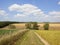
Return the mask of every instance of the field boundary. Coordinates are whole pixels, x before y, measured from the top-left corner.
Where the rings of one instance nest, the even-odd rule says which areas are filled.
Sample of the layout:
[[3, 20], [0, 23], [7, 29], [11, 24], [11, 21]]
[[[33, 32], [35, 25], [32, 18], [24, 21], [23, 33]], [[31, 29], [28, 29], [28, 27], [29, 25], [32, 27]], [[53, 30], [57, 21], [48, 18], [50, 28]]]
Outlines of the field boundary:
[[15, 32], [11, 35], [5, 36], [7, 37], [2, 37], [0, 40], [0, 45], [13, 45], [20, 37], [21, 36], [25, 34], [28, 30], [20, 30], [16, 32]]
[[34, 32], [39, 39], [46, 45], [50, 45], [47, 41], [43, 39], [40, 35], [35, 32]]

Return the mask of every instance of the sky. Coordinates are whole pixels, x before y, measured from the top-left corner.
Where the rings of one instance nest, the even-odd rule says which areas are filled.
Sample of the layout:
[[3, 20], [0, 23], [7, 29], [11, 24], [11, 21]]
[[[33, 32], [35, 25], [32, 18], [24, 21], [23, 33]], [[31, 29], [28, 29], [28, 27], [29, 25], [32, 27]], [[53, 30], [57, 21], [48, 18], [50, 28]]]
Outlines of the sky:
[[13, 21], [26, 22], [60, 22], [60, 0], [0, 0], [0, 21]]

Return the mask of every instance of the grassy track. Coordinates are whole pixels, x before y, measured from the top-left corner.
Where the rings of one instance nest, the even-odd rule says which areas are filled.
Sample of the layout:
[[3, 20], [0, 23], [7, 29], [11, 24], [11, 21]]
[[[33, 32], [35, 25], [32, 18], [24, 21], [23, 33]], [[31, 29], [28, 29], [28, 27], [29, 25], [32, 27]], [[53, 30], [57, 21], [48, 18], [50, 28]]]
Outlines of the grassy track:
[[30, 31], [26, 33], [22, 38], [22, 39], [17, 41], [14, 45], [44, 45], [39, 39], [33, 32], [34, 31]]
[[44, 31], [38, 30], [40, 31], [36, 31], [37, 33], [47, 41], [52, 45], [60, 45], [60, 31], [54, 31], [50, 30], [52, 31], [42, 30]]

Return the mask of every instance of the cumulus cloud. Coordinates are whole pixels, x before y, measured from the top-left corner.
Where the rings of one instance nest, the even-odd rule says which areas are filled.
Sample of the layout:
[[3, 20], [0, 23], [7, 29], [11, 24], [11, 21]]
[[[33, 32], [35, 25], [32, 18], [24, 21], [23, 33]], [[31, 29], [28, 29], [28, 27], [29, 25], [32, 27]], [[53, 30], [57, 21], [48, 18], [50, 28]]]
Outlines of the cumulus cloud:
[[9, 7], [7, 8], [11, 11], [15, 11], [18, 12], [18, 13], [14, 15], [14, 17], [19, 18], [23, 21], [23, 20], [26, 21], [26, 20], [29, 21], [29, 20], [32, 21], [41, 21], [41, 22], [45, 21], [49, 22], [50, 21], [60, 21], [59, 18], [60, 20], [60, 11], [51, 11], [46, 14], [43, 12], [45, 11], [43, 11], [36, 6], [35, 6], [31, 4], [24, 4], [22, 5], [14, 4]]
[[60, 6], [60, 1], [58, 3]]
[[7, 8], [11, 11], [16, 11], [20, 10], [20, 5], [16, 4], [14, 4], [9, 7]]
[[0, 8], [0, 21], [5, 21], [9, 20], [8, 14], [5, 10], [1, 10]]
[[5, 12], [7, 11], [2, 10], [0, 10], [0, 16], [6, 16], [9, 15]]
[[48, 13], [48, 17], [49, 21], [54, 22], [59, 22], [60, 20], [60, 11], [52, 11]]
[[23, 13], [21, 14], [30, 15], [40, 15], [44, 13], [43, 11], [36, 6], [29, 4], [17, 5], [19, 4], [15, 4], [11, 5], [8, 9], [11, 11], [15, 11]]
[[56, 18], [60, 17], [60, 11], [51, 11], [53, 12], [49, 12], [49, 15], [53, 17], [57, 17]]
[[26, 15], [22, 14], [16, 14], [15, 17], [24, 17]]

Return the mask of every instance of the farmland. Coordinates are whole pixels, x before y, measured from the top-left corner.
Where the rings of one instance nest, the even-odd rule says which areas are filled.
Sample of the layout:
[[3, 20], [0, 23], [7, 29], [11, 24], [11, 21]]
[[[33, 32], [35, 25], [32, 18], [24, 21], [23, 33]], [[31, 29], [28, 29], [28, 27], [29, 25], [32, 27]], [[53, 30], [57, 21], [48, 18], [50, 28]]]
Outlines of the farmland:
[[[49, 30], [60, 30], [60, 23], [49, 23]], [[16, 24], [11, 24], [13, 25], [17, 28], [15, 29], [25, 29], [26, 27], [25, 28], [25, 23], [14, 23]], [[39, 30], [44, 30], [43, 25], [45, 24], [43, 23], [38, 23], [39, 27]], [[7, 27], [1, 28], [4, 29], [9, 29], [9, 26], [5, 26]]]
[[32, 32], [35, 32], [31, 30], [25, 34], [22, 38], [22, 41], [21, 39], [17, 41], [14, 45], [44, 45], [34, 33]]
[[18, 31], [10, 30], [0, 30], [0, 35], [1, 33], [0, 38], [0, 45], [13, 45], [15, 41], [17, 41], [20, 37], [21, 36], [28, 30], [16, 30]]
[[10, 35], [17, 30], [0, 30], [0, 38], [4, 36], [5, 35]]
[[[4, 45], [6, 42], [3, 42], [3, 41], [6, 41], [7, 38], [7, 42], [8, 40], [11, 40], [10, 42], [11, 43], [11, 41], [15, 39], [16, 41], [13, 41], [14, 43], [12, 43], [13, 45], [44, 45], [43, 42], [40, 41], [40, 39], [33, 33], [36, 32], [37, 34], [40, 35], [43, 39], [46, 40], [50, 45], [60, 45], [60, 31], [58, 31], [56, 30], [54, 31], [54, 30], [30, 30], [22, 35], [19, 34], [23, 33], [23, 31], [22, 30], [20, 30], [20, 33], [19, 30], [17, 31], [16, 30], [0, 30], [0, 35], [3, 35], [2, 39], [3, 38], [2, 40], [3, 40], [2, 43], [5, 43], [1, 45]], [[4, 39], [4, 34], [6, 34]], [[13, 38], [8, 38], [9, 36]], [[1, 43], [1, 38], [0, 38], [0, 43]], [[12, 33], [10, 34], [10, 31], [11, 31]], [[9, 45], [11, 45], [10, 43]], [[7, 35], [7, 34], [9, 34]], [[12, 36], [11, 35], [12, 34]], [[8, 35], [10, 35], [8, 36]], [[14, 36], [14, 35], [16, 35]], [[6, 45], [8, 44], [8, 43]], [[21, 32], [22, 31], [22, 32]], [[19, 36], [20, 35], [20, 36]], [[4, 40], [5, 39], [5, 40]], [[17, 39], [17, 40], [16, 39]]]
[[[13, 25], [17, 28], [13, 29], [11, 29], [10, 30], [9, 25], [5, 27], [0, 29], [0, 45], [44, 45], [44, 43], [37, 37], [39, 36], [35, 36], [37, 35], [33, 32], [35, 32], [45, 40], [51, 45], [60, 45], [60, 30], [59, 32], [60, 28], [60, 24], [58, 23], [59, 24], [53, 23], [55, 24], [51, 23], [49, 24], [50, 28], [49, 26], [49, 30], [44, 30], [43, 27], [44, 23], [40, 23], [42, 24], [38, 23], [39, 27], [39, 30], [35, 30], [31, 29], [33, 30], [29, 29], [31, 30], [26, 29], [25, 24], [26, 23], [16, 23], [14, 24], [10, 24]], [[42, 29], [42, 30], [41, 31], [41, 29]]]
[[36, 31], [39, 35], [47, 41], [52, 45], [60, 45], [60, 31], [49, 31], [45, 30], [44, 32], [44, 30], [42, 31], [38, 30], [40, 31]]

